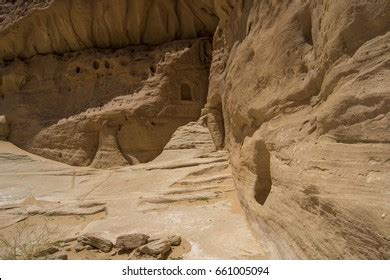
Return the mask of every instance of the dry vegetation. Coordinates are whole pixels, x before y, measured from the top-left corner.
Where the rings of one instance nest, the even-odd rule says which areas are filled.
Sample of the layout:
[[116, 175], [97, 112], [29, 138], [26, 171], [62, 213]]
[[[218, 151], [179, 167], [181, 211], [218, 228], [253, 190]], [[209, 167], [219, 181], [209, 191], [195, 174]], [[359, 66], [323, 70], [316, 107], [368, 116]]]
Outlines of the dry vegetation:
[[37, 259], [36, 254], [45, 247], [55, 242], [52, 238], [58, 231], [57, 227], [49, 226], [47, 219], [40, 225], [32, 225], [27, 221], [23, 221], [16, 225], [15, 232], [12, 237], [5, 237], [4, 235], [0, 235], [0, 259], [7, 260], [26, 260]]

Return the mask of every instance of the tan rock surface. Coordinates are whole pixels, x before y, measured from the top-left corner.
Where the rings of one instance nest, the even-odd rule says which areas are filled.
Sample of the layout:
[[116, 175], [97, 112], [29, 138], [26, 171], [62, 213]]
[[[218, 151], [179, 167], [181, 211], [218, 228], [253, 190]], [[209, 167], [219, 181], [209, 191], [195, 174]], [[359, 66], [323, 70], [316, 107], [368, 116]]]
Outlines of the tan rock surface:
[[[119, 235], [142, 233], [153, 237], [177, 235], [183, 238], [179, 248], [172, 248], [171, 258], [202, 259], [215, 258], [390, 259], [390, 233], [390, 126], [390, 4], [389, 0], [301, 1], [209, 0], [196, 1], [180, 0], [91, 0], [0, 1], [0, 139], [12, 142], [0, 142], [0, 232], [10, 237], [22, 221], [37, 223], [46, 218], [72, 237], [96, 232], [113, 243]], [[90, 250], [76, 252], [70, 248], [65, 255], [70, 258], [107, 258], [107, 254]], [[157, 258], [136, 252], [130, 258]], [[240, 206], [244, 211], [256, 239], [251, 234]], [[109, 258], [124, 259], [115, 250]], [[214, 32], [212, 48], [209, 40]]]
[[[266, 246], [272, 258], [388, 259], [390, 250], [390, 222], [388, 218], [381, 219], [381, 214], [390, 212], [389, 176], [390, 172], [390, 90], [390, 1], [217, 1], [216, 9], [221, 20], [215, 36], [208, 102], [209, 111], [216, 111], [223, 115], [223, 126], [226, 136], [225, 143], [230, 152], [234, 178], [242, 205], [258, 238]], [[218, 143], [223, 136], [213, 124], [209, 129]]]
[[37, 54], [61, 54], [91, 48], [119, 48], [131, 45], [148, 44], [157, 45], [179, 39], [191, 39], [206, 35], [211, 37], [218, 22], [214, 9], [213, 1], [209, 0], [192, 1], [182, 0], [83, 0], [41, 0], [37, 1], [17, 1], [0, 4], [0, 60], [10, 60], [17, 57], [22, 58], [32, 57]]
[[116, 239], [115, 246], [123, 250], [130, 250], [130, 251], [139, 247], [146, 244], [148, 241], [149, 236], [148, 236], [144, 234], [134, 233], [136, 234], [130, 234], [119, 236]]
[[111, 241], [99, 236], [98, 234], [88, 233], [90, 234], [85, 234], [81, 236], [78, 238], [78, 242], [84, 245], [88, 245], [98, 249], [105, 253], [109, 253], [112, 250], [113, 244]]
[[156, 47], [145, 46], [131, 47], [114, 51], [90, 50], [58, 56], [54, 55], [36, 56], [27, 60], [17, 60], [0, 69], [1, 82], [0, 87], [0, 111], [11, 125], [8, 140], [20, 147], [35, 154], [69, 164], [80, 166], [91, 165], [96, 168], [130, 165], [151, 160], [158, 156], [177, 128], [191, 121], [198, 119], [201, 109], [206, 101], [211, 48], [208, 39], [198, 39], [187, 41], [177, 41]]
[[[117, 237], [134, 233], [142, 233], [154, 237], [170, 237], [177, 235], [182, 236], [180, 247], [173, 247], [171, 255], [186, 259], [245, 259], [264, 258], [261, 247], [257, 243], [248, 227], [244, 214], [240, 208], [227, 160], [227, 153], [223, 151], [215, 152], [207, 127], [203, 126], [204, 120], [198, 123], [191, 123], [179, 129], [169, 143], [170, 149], [166, 150], [152, 162], [121, 168], [98, 170], [88, 167], [74, 167], [52, 161], [28, 153], [7, 142], [0, 142], [0, 225], [8, 225], [4, 228], [0, 228], [0, 233], [9, 236], [13, 231], [17, 221], [22, 217], [29, 223], [40, 223], [47, 217], [44, 213], [31, 215], [24, 210], [36, 206], [50, 210], [57, 204], [74, 210], [66, 216], [48, 216], [52, 225], [59, 230], [57, 239], [64, 239], [90, 233], [96, 233], [114, 243]], [[92, 250], [84, 250], [77, 252], [72, 249], [71, 253], [66, 251], [69, 259], [127, 259], [127, 255], [110, 255]], [[89, 215], [79, 215], [84, 211], [91, 208], [105, 206], [105, 211]], [[183, 147], [182, 140], [186, 137], [192, 138], [194, 145]], [[176, 240], [172, 239], [173, 245], [178, 245], [177, 236]]]

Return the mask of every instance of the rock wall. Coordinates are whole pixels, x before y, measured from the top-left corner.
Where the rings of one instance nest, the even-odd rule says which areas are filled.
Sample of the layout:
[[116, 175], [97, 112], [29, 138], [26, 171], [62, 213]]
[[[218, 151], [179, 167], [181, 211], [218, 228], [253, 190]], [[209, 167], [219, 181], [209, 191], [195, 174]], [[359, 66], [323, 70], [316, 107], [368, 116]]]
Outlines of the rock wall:
[[0, 115], [4, 115], [9, 123], [2, 125], [1, 137], [5, 138], [24, 149], [42, 156], [73, 165], [90, 165], [101, 168], [146, 162], [155, 158], [162, 150], [176, 128], [199, 117], [201, 109], [206, 101], [211, 50], [210, 40], [218, 21], [214, 11], [213, 1], [163, 0], [55, 0], [13, 1], [1, 0], [0, 5]]
[[0, 4], [0, 59], [10, 60], [16, 57], [23, 58], [31, 57], [37, 54], [61, 54], [89, 48], [121, 48], [129, 45], [150, 44], [157, 45], [179, 39], [192, 39], [212, 35], [218, 22], [214, 9], [213, 0], [199, 0], [195, 1], [187, 0], [40, 0], [28, 1], [24, 0], [8, 1], [2, 0]]
[[236, 184], [242, 205], [254, 230], [271, 258], [389, 259], [390, 245], [390, 195], [389, 191], [390, 169], [390, 0], [370, 1], [293, 1], [217, 0], [216, 10], [221, 21], [215, 33], [208, 102], [209, 127], [216, 144], [229, 149]]
[[[285, 0], [198, 0], [57, 0], [13, 1], [1, 0], [0, 7], [0, 117], [0, 138], [9, 140], [25, 150], [69, 164], [104, 168], [150, 161], [160, 153], [178, 127], [198, 118], [206, 101], [207, 124], [216, 147], [228, 149], [241, 204], [256, 235], [270, 258], [390, 259], [390, 195], [389, 191], [390, 171], [390, 4], [389, 0], [368, 1], [364, 0]], [[214, 34], [212, 53], [209, 40], [210, 34]]]
[[196, 40], [176, 41], [155, 47], [149, 46], [129, 47], [117, 50], [102, 50], [92, 49], [60, 55], [37, 55], [29, 59], [16, 59], [0, 69], [0, 115], [5, 115], [10, 124], [9, 141], [30, 152], [52, 159], [73, 165], [85, 166], [91, 164], [98, 168], [147, 162], [159, 155], [176, 128], [198, 118], [207, 97], [209, 67], [211, 56], [211, 45], [208, 39], [194, 39]]

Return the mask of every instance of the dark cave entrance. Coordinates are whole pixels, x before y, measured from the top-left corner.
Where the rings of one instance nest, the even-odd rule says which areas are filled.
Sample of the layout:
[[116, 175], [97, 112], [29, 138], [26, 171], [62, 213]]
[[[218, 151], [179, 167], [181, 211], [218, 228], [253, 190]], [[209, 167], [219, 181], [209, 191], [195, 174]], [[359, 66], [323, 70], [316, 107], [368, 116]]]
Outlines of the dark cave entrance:
[[272, 184], [272, 180], [270, 166], [270, 157], [271, 159], [270, 153], [267, 148], [265, 143], [263, 141], [259, 141], [256, 145], [256, 156], [255, 154], [256, 162], [256, 167], [257, 179], [255, 183], [254, 194], [255, 199], [259, 204], [264, 205], [271, 191]]
[[191, 89], [189, 85], [187, 84], [182, 84], [181, 87], [181, 100], [186, 101], [193, 101], [193, 99]]

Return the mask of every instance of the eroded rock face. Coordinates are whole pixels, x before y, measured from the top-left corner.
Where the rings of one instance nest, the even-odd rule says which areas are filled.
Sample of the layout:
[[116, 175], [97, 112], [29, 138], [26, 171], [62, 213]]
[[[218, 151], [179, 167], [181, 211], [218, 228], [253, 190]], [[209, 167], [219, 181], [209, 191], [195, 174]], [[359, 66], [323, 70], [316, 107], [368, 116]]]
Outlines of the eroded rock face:
[[0, 114], [5, 115], [11, 126], [9, 140], [24, 149], [45, 157], [73, 165], [90, 165], [99, 168], [128, 165], [152, 160], [160, 153], [177, 127], [197, 119], [206, 100], [207, 92], [211, 47], [208, 39], [194, 39], [196, 40], [177, 41], [156, 47], [148, 46], [129, 47], [118, 50], [88, 50], [60, 55], [39, 55], [23, 60], [17, 59], [0, 69], [1, 82], [0, 93]]
[[129, 45], [150, 44], [157, 45], [179, 39], [190, 39], [212, 35], [218, 22], [214, 9], [214, 2], [210, 0], [189, 1], [185, 0], [87, 0], [83, 1], [75, 0], [49, 0], [27, 1], [17, 0], [19, 1], [0, 1], [0, 59], [8, 60], [16, 58], [27, 58], [39, 54], [61, 54], [89, 48], [121, 48]]
[[[390, 94], [390, 4], [389, 0], [367, 1], [271, 1], [239, 0], [191, 1], [179, 0], [51, 1], [31, 1], [0, 2], [0, 115], [6, 116], [0, 124], [0, 138], [7, 138], [25, 150], [69, 164], [105, 168], [150, 161], [160, 153], [178, 127], [198, 118], [208, 92], [206, 113], [208, 127], [216, 148], [228, 148], [238, 194], [249, 221], [270, 258], [390, 259], [389, 233], [390, 129], [389, 124]], [[165, 150], [189, 149], [212, 146], [206, 128], [191, 124], [178, 130]], [[158, 197], [144, 198], [142, 202], [159, 204], [183, 199], [168, 192]], [[211, 49], [208, 39], [195, 39], [214, 32], [217, 22], [214, 9], [220, 21], [214, 36], [210, 77], [208, 82]], [[163, 253], [168, 249], [168, 241], [152, 243], [157, 246], [146, 252], [154, 255]], [[166, 164], [167, 169], [200, 164], [200, 157], [198, 162]], [[199, 138], [193, 138], [194, 132], [198, 132]], [[135, 47], [125, 46], [149, 44]]]
[[[221, 143], [222, 139], [229, 150], [236, 183], [242, 204], [257, 235], [273, 258], [389, 258], [390, 244], [389, 239], [390, 219], [381, 218], [381, 214], [389, 212], [390, 136], [390, 2], [386, 0], [378, 1], [222, 1], [216, 1], [216, 9], [221, 22], [215, 33], [208, 102], [209, 113], [213, 118], [210, 130], [216, 143]], [[221, 113], [224, 121], [216, 121]]]

